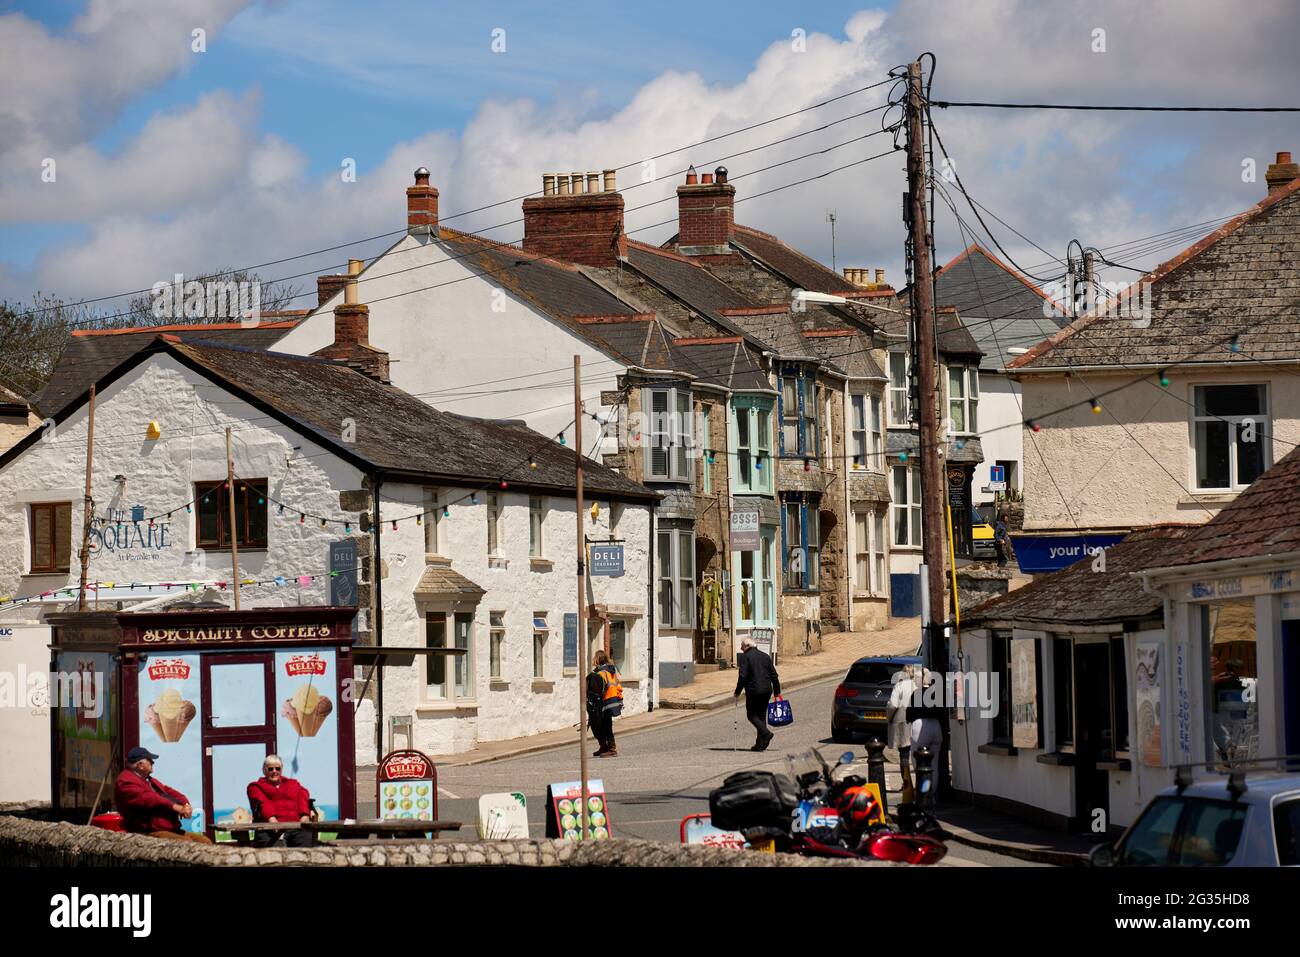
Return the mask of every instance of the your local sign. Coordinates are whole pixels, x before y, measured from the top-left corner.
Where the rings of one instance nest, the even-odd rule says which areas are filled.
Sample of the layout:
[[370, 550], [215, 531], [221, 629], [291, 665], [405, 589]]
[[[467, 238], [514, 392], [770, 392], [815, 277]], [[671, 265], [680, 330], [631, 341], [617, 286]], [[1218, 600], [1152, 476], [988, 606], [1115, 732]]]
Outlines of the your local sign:
[[1086, 558], [1095, 557], [1098, 552], [1124, 540], [1125, 535], [1085, 535], [1063, 536], [1029, 535], [1020, 534], [1011, 536], [1014, 551], [1020, 570], [1027, 574], [1034, 574], [1058, 571]]

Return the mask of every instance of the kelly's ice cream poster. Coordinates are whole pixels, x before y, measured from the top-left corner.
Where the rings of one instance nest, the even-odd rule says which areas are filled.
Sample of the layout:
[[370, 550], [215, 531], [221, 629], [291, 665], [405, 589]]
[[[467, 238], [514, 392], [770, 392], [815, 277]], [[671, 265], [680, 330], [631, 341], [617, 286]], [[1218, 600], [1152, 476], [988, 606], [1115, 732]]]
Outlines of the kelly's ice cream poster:
[[283, 760], [285, 776], [297, 779], [309, 792], [326, 819], [338, 819], [340, 811], [338, 752], [338, 703], [335, 699], [337, 686], [335, 650], [281, 651], [275, 653], [276, 695], [275, 707], [278, 751]]
[[142, 662], [138, 675], [139, 744], [160, 756], [153, 771], [160, 781], [184, 794], [194, 809], [193, 817], [181, 823], [185, 829], [196, 832], [204, 831], [203, 809], [201, 722], [198, 717], [202, 710], [200, 667], [200, 657], [196, 654], [162, 654], [148, 657]]

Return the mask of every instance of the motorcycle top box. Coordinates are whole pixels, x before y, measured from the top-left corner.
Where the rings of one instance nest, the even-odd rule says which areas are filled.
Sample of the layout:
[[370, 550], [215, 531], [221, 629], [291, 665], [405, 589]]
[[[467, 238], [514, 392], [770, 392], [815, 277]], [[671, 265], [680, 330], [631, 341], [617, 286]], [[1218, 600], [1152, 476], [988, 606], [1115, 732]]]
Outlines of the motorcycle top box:
[[783, 775], [759, 771], [745, 771], [727, 777], [720, 787], [710, 792], [710, 814], [714, 826], [725, 829], [738, 829], [769, 826], [789, 829], [792, 813], [798, 804], [798, 795], [792, 781]]

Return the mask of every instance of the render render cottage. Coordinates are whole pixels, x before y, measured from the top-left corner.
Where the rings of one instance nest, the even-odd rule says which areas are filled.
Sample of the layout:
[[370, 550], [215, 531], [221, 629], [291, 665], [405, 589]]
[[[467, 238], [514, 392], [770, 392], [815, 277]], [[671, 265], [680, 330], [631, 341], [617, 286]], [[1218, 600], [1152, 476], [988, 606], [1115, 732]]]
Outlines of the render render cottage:
[[[652, 492], [593, 461], [585, 462], [588, 500], [599, 508], [587, 535], [624, 543], [624, 575], [588, 579], [591, 631], [566, 668], [563, 615], [575, 609], [576, 529], [573, 450], [516, 422], [483, 420], [439, 411], [383, 381], [386, 364], [380, 350], [344, 348], [345, 358], [300, 357], [234, 346], [191, 330], [192, 342], [165, 334], [129, 344], [122, 358], [51, 405], [55, 427], [32, 433], [0, 457], [0, 531], [12, 546], [0, 554], [0, 619], [40, 623], [48, 613], [76, 607], [90, 385], [97, 386], [92, 486], [93, 512], [89, 607], [156, 608], [231, 597], [231, 537], [237, 542], [243, 606], [359, 605], [357, 762], [374, 763], [378, 733], [394, 715], [412, 719], [412, 745], [434, 755], [466, 750], [477, 744], [571, 726], [578, 683], [594, 646], [607, 646], [624, 675], [627, 713], [645, 711], [654, 700], [654, 624], [650, 596]], [[225, 428], [230, 427], [236, 503], [231, 535]], [[341, 308], [343, 323], [363, 321], [365, 307]], [[372, 649], [411, 649], [404, 662]], [[43, 652], [28, 668], [45, 668], [48, 658]]]

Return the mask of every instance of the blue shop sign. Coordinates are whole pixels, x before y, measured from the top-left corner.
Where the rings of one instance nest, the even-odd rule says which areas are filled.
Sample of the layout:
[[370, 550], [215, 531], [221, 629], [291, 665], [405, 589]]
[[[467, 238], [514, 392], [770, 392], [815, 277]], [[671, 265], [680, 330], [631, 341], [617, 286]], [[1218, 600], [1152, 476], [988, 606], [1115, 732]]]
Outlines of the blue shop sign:
[[1126, 536], [1122, 534], [1074, 535], [1069, 536], [1013, 534], [1011, 540], [1021, 573], [1034, 574], [1058, 571], [1086, 558], [1093, 558], [1099, 550], [1105, 549], [1122, 541]]
[[588, 567], [589, 574], [594, 576], [621, 577], [624, 573], [624, 548], [622, 544], [592, 544], [590, 548], [590, 559]]

